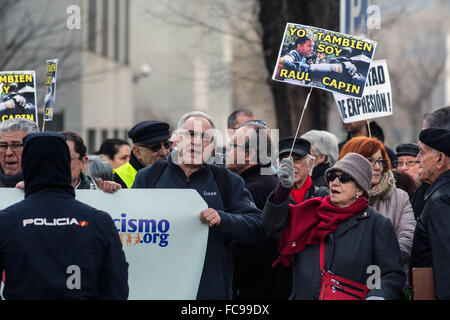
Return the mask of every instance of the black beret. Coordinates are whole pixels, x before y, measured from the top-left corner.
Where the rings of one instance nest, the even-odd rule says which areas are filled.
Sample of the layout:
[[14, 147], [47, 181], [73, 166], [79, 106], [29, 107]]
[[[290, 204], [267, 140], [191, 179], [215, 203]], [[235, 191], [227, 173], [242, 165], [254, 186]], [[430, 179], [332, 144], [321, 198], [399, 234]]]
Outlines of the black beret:
[[137, 124], [132, 128], [128, 132], [128, 136], [134, 143], [149, 144], [165, 141], [171, 137], [169, 130], [169, 124], [158, 121], [150, 120], [148, 121], [144, 121]]
[[[301, 138], [297, 138], [295, 141], [294, 147], [292, 153], [302, 157], [308, 155], [306, 154], [310, 154], [310, 150], [311, 146], [309, 141], [305, 139]], [[279, 156], [286, 153], [290, 153], [290, 152], [294, 138], [292, 137], [287, 137], [289, 138], [284, 138], [279, 141]]]
[[421, 131], [419, 135], [419, 140], [426, 145], [432, 148], [444, 153], [448, 156], [450, 156], [450, 130], [441, 128], [430, 128]]
[[404, 143], [406, 144], [401, 144], [396, 147], [396, 156], [404, 156], [406, 155], [416, 157], [419, 152], [419, 148], [417, 144], [409, 143]]

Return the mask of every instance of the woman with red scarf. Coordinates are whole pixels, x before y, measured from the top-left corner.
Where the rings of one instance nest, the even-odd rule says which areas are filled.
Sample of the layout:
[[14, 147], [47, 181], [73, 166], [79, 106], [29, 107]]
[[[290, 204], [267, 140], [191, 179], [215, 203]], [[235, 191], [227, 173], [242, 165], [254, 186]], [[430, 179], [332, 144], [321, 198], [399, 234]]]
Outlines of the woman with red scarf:
[[[280, 256], [273, 264], [292, 265], [293, 275], [291, 299], [352, 299], [358, 297], [364, 299], [399, 299], [402, 285], [406, 279], [402, 269], [400, 249], [391, 221], [369, 206], [368, 199], [372, 175], [372, 167], [369, 161], [359, 154], [349, 153], [324, 173], [331, 193], [324, 198], [309, 199], [298, 205], [289, 204], [289, 189], [293, 187], [294, 174], [292, 158], [283, 158], [278, 173], [280, 183], [275, 191], [270, 196], [264, 209], [263, 224], [268, 234], [279, 239]], [[355, 289], [364, 293], [354, 295]]]

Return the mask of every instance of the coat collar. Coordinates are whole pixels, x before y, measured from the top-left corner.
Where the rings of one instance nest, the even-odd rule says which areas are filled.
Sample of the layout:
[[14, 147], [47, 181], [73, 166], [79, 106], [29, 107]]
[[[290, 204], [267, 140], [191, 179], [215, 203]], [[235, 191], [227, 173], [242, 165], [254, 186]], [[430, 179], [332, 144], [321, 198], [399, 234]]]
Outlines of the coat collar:
[[354, 216], [349, 219], [345, 221], [338, 227], [334, 233], [334, 237], [336, 238], [344, 234], [349, 230], [358, 225], [361, 221], [370, 217], [371, 213], [370, 207], [368, 207], [365, 211], [355, 214]]
[[444, 185], [448, 183], [450, 183], [450, 169], [439, 176], [437, 178], [430, 186], [427, 191], [424, 198], [425, 201], [432, 196], [432, 194]]

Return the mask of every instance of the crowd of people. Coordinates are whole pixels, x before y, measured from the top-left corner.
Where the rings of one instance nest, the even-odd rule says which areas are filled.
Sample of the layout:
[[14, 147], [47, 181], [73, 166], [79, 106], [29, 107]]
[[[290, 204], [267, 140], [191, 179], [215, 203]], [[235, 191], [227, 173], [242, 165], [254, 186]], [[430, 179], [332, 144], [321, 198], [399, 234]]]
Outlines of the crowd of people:
[[[412, 299], [415, 270], [429, 267], [433, 272], [434, 297], [438, 299], [450, 299], [450, 233], [450, 106], [423, 115], [423, 127], [416, 141], [406, 141], [392, 149], [385, 145], [383, 130], [374, 122], [363, 121], [343, 125], [348, 137], [340, 143], [335, 135], [327, 131], [311, 130], [298, 137], [284, 137], [274, 142], [266, 123], [247, 109], [236, 110], [227, 118], [227, 146], [219, 148], [214, 134], [215, 122], [209, 115], [197, 110], [183, 115], [172, 134], [168, 123], [152, 120], [139, 122], [128, 131], [129, 142], [117, 138], [104, 140], [98, 151], [89, 156], [81, 136], [75, 132], [40, 132], [36, 124], [28, 119], [16, 118], [0, 123], [0, 187], [24, 189], [24, 200], [0, 212], [0, 270], [4, 272], [3, 297], [7, 299], [126, 299], [128, 295], [128, 264], [112, 219], [109, 215], [75, 200], [75, 189], [100, 189], [110, 194], [122, 189], [149, 188], [184, 188], [197, 190], [209, 207], [199, 213], [199, 222], [210, 226], [206, 254], [196, 299], [273, 300], [302, 299], [312, 300], [323, 299]], [[50, 232], [32, 221], [37, 218], [62, 224]], [[82, 283], [69, 283], [68, 276], [81, 265]], [[81, 233], [78, 227], [91, 215], [89, 232]]]

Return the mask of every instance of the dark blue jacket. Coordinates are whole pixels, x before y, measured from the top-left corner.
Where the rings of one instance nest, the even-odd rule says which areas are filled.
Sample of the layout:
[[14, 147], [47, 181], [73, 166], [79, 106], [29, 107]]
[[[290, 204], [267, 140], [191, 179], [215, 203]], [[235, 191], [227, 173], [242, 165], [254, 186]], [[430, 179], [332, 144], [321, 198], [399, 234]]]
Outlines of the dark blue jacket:
[[[171, 161], [169, 156], [168, 165], [164, 170], [156, 183], [155, 188], [168, 188], [195, 189], [210, 207], [217, 210], [221, 218], [221, 223], [217, 226], [210, 228], [204, 265], [197, 295], [197, 299], [232, 299], [232, 289], [233, 267], [231, 249], [231, 242], [236, 241], [246, 243], [256, 243], [265, 239], [265, 235], [261, 223], [261, 211], [255, 207], [251, 195], [244, 187], [244, 182], [241, 177], [225, 168], [220, 167], [228, 176], [230, 183], [226, 187], [229, 191], [228, 197], [229, 202], [225, 210], [220, 191], [210, 165], [205, 165], [187, 178], [182, 169]], [[152, 169], [152, 165], [138, 171], [132, 188], [147, 188], [149, 184], [148, 178]]]
[[411, 267], [433, 267], [435, 295], [438, 300], [450, 300], [450, 169], [436, 178], [436, 179], [428, 188], [424, 198], [424, 207], [418, 219], [414, 235], [411, 256]]
[[70, 162], [70, 155], [64, 138], [60, 135], [48, 133], [29, 134], [25, 139], [22, 163], [25, 185], [25, 200], [0, 211], [0, 270], [5, 270], [6, 278], [3, 296], [7, 299], [126, 299], [128, 295], [128, 267], [117, 231], [112, 219], [107, 213], [98, 210], [76, 200], [74, 190], [71, 185]]

